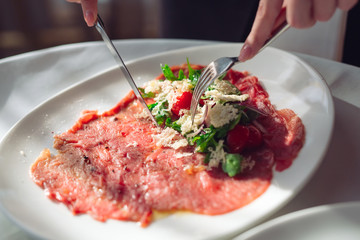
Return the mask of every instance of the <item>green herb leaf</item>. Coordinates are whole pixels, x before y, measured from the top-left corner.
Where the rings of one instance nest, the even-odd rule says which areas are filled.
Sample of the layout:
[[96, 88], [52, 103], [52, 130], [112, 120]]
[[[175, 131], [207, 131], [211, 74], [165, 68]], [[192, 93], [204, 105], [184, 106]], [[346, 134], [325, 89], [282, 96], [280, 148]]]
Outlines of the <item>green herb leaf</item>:
[[241, 172], [241, 163], [243, 159], [243, 157], [239, 154], [226, 154], [225, 160], [226, 161], [222, 163], [222, 168], [224, 172], [228, 174], [228, 176], [233, 177], [240, 172]]
[[159, 126], [162, 126], [164, 124], [166, 117], [165, 115], [157, 115], [156, 114], [155, 119]]
[[143, 98], [154, 98], [155, 97], [155, 93], [151, 92], [147, 93], [146, 94], [144, 88], [138, 88]]
[[198, 152], [208, 152], [209, 147], [212, 147], [214, 150], [217, 144], [217, 143], [214, 138], [216, 133], [216, 129], [212, 126], [210, 128], [202, 129], [206, 132], [202, 134], [195, 136], [192, 141], [196, 143]]
[[162, 71], [166, 79], [172, 81], [177, 81], [182, 80], [186, 78], [184, 73], [182, 69], [180, 69], [178, 73], [178, 77], [176, 77], [176, 76], [171, 69], [166, 63], [164, 66], [161, 66]]
[[148, 107], [151, 112], [158, 104], [158, 102], [154, 102], [156, 103], [150, 104], [149, 103]]
[[[155, 119], [160, 126], [164, 124], [168, 117], [170, 117], [170, 114], [168, 110], [167, 111], [168, 105], [167, 101], [163, 101], [165, 102], [158, 102], [151, 104], [147, 105], [154, 116]], [[162, 104], [158, 107], [157, 111], [154, 112], [154, 108], [159, 105], [160, 104]]]
[[182, 69], [180, 69], [178, 73], [178, 76], [177, 80], [182, 80], [186, 78], [186, 77]]
[[172, 71], [170, 67], [166, 64], [163, 66], [161, 66], [162, 71], [164, 75], [167, 80], [172, 80], [170, 81], [178, 80], [178, 79]]
[[191, 84], [194, 86], [196, 85], [201, 74], [201, 70], [196, 70], [191, 67], [188, 57], [187, 60], [187, 64], [189, 72], [189, 74], [188, 78], [191, 80]]
[[180, 132], [181, 132], [181, 125], [180, 125], [175, 121], [173, 122], [170, 117], [168, 117], [165, 122], [165, 125], [168, 127], [172, 128], [177, 131]]

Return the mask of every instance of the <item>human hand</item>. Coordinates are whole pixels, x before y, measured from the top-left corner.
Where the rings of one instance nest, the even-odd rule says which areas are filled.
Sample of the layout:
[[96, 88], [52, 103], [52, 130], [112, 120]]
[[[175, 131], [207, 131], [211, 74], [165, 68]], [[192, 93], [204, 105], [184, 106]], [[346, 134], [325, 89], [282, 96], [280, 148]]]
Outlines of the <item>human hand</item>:
[[243, 62], [253, 57], [260, 49], [271, 34], [271, 33], [277, 26], [277, 24], [282, 17], [286, 19], [290, 26], [296, 28], [308, 28], [313, 26], [318, 21], [328, 21], [334, 14], [337, 8], [346, 11], [350, 10], [359, 0], [260, 0], [259, 5], [252, 28], [239, 54], [239, 60]]
[[98, 10], [97, 5], [98, 0], [67, 0], [68, 2], [72, 2], [81, 4], [83, 14], [85, 21], [89, 27], [94, 26], [95, 23], [97, 18], [97, 14]]

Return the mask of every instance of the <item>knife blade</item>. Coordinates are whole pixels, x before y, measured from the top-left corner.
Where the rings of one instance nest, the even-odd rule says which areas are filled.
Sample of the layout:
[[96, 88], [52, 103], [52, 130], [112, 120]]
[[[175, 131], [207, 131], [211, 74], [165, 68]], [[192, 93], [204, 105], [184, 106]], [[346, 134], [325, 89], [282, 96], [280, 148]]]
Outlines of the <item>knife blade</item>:
[[118, 63], [119, 67], [130, 85], [140, 103], [141, 103], [144, 109], [156, 126], [160, 127], [159, 126], [147, 105], [138, 88], [132, 76], [126, 66], [119, 53], [104, 29], [104, 24], [102, 20], [98, 14], [97, 17], [97, 22], [95, 26], [97, 30], [100, 34], [106, 45], [117, 63]]

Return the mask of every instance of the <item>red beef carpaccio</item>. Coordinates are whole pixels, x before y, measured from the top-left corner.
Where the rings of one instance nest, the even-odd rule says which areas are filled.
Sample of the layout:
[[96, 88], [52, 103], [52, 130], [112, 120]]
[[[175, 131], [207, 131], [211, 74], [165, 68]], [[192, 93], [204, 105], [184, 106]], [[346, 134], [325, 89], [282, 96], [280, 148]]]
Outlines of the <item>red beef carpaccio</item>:
[[[290, 167], [303, 145], [305, 137], [305, 129], [300, 118], [290, 109], [276, 110], [269, 100], [268, 95], [255, 76], [251, 76], [247, 73], [230, 70], [224, 79], [229, 80], [243, 93], [249, 94], [248, 103], [267, 114], [256, 119], [261, 126], [264, 142], [261, 147], [247, 153], [256, 162], [252, 168], [234, 177], [230, 177], [218, 168], [208, 169], [203, 165], [204, 157], [203, 153], [194, 153], [194, 146], [183, 147], [177, 150], [167, 147], [158, 146], [154, 137], [159, 131], [148, 118], [141, 117], [142, 108], [133, 92], [128, 93], [113, 109], [100, 114], [96, 111], [84, 111], [80, 118], [71, 129], [54, 137], [54, 148], [58, 151], [57, 155], [52, 155], [49, 149], [45, 149], [31, 166], [30, 173], [34, 182], [42, 188], [50, 199], [65, 204], [74, 215], [85, 213], [100, 221], [112, 219], [140, 222], [143, 227], [147, 226], [153, 219], [154, 212], [165, 212], [188, 211], [199, 214], [216, 215], [227, 213], [247, 205], [264, 193], [270, 185], [274, 169], [282, 171]], [[172, 67], [174, 72], [180, 69], [187, 70], [185, 66]], [[193, 68], [203, 68], [195, 64]]]

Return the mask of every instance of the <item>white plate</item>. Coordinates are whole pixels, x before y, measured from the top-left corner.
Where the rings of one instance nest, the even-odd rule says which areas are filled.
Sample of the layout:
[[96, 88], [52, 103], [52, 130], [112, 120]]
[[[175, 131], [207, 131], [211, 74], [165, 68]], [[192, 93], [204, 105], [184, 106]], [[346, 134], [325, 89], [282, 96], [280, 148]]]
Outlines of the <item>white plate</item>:
[[348, 202], [346, 203], [342, 203], [320, 206], [307, 209], [288, 214], [265, 223], [254, 228], [238, 236], [235, 240], [252, 240], [275, 239], [310, 240], [308, 239], [325, 240], [339, 240], [337, 239], [351, 240], [360, 239], [360, 202]]
[[[306, 128], [306, 142], [298, 157], [289, 169], [281, 173], [275, 172], [271, 186], [262, 196], [244, 208], [219, 216], [210, 216], [191, 214], [175, 214], [156, 221], [144, 229], [133, 223], [111, 220], [105, 223], [97, 222], [87, 215], [74, 216], [61, 204], [56, 204], [45, 197], [43, 191], [29, 179], [29, 167], [44, 147], [52, 147], [52, 134], [64, 131], [71, 127], [84, 109], [97, 109], [101, 112], [114, 106], [130, 89], [118, 69], [113, 69], [100, 74], [61, 93], [38, 107], [14, 126], [0, 144], [0, 206], [11, 219], [32, 234], [46, 238], [56, 237], [60, 239], [87, 239], [144, 238], [149, 239], [170, 236], [174, 239], [224, 238], [237, 234], [262, 220], [277, 210], [290, 200], [303, 186], [314, 172], [320, 163], [329, 143], [334, 119], [334, 112], [332, 99], [324, 80], [313, 69], [296, 57], [279, 50], [268, 48], [252, 60], [236, 66], [237, 70], [247, 70], [258, 77], [269, 92], [271, 101], [279, 108], [291, 108], [301, 117]], [[165, 53], [134, 61], [128, 64], [129, 69], [140, 86], [145, 82], [154, 78], [161, 72], [160, 64], [178, 65], [186, 62], [186, 56], [193, 63], [205, 65], [217, 57], [237, 55], [242, 44], [225, 44], [219, 45], [189, 48]]]

